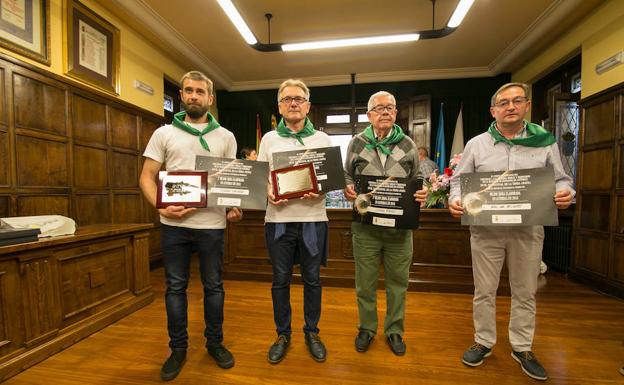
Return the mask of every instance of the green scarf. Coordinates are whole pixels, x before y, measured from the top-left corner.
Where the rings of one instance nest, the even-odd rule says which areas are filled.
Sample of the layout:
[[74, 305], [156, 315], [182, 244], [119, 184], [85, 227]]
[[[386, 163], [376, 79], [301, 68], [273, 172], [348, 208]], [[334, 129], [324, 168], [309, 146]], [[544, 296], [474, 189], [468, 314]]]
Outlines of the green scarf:
[[304, 126], [299, 132], [295, 133], [285, 125], [283, 117], [280, 121], [276, 129], [279, 136], [284, 137], [294, 137], [298, 140], [301, 145], [304, 145], [302, 138], [304, 138], [313, 135], [316, 131], [311, 121], [306, 116]]
[[192, 135], [199, 136], [200, 143], [205, 150], [210, 151], [209, 147], [203, 136], [208, 133], [221, 126], [214, 117], [209, 113], [207, 115], [209, 121], [206, 127], [201, 131], [191, 126], [184, 121], [187, 112], [183, 111], [182, 112], [176, 113], [173, 118], [172, 125], [185, 131]]
[[496, 127], [496, 123], [495, 121], [489, 126], [488, 131], [495, 140], [494, 144], [501, 142], [506, 143], [511, 146], [516, 145], [520, 145], [530, 147], [545, 147], [556, 142], [555, 137], [548, 131], [542, 127], [536, 124], [530, 123], [525, 120], [524, 122], [527, 132], [527, 137], [510, 139], [506, 138], [500, 133]]
[[381, 141], [377, 141], [373, 130], [372, 125], [367, 126], [363, 133], [364, 137], [368, 140], [369, 143], [365, 144], [365, 148], [369, 149], [373, 149], [378, 148], [382, 153], [386, 155], [390, 155], [391, 151], [387, 146], [400, 142], [405, 136], [400, 126], [394, 124], [392, 128], [390, 133]]

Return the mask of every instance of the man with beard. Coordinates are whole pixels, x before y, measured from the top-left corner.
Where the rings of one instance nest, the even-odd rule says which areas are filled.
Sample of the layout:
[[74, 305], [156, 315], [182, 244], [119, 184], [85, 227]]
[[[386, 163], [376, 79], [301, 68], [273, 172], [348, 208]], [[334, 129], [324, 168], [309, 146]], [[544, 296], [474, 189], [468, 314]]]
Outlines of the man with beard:
[[[324, 195], [309, 193], [298, 199], [276, 200], [269, 182], [268, 189], [268, 205], [265, 218], [265, 239], [272, 265], [272, 296], [277, 338], [268, 353], [268, 361], [273, 364], [279, 363], [285, 356], [291, 341], [291, 322], [290, 285], [294, 264], [300, 264], [301, 276], [304, 287], [304, 324], [305, 341], [312, 358], [318, 362], [323, 362], [326, 358], [326, 350], [318, 335], [319, 331], [317, 326], [320, 319], [321, 307], [321, 293], [320, 266], [326, 264], [328, 241], [328, 220], [326, 212]], [[331, 146], [330, 139], [325, 133], [315, 130], [307, 115], [310, 109], [310, 93], [308, 87], [300, 80], [289, 79], [282, 83], [278, 92], [278, 106], [282, 119], [275, 130], [265, 134], [260, 143], [258, 161], [268, 161], [273, 170], [273, 154], [277, 152], [327, 147]]]
[[[197, 251], [199, 258], [199, 266], [204, 295], [204, 313], [206, 345], [207, 351], [221, 368], [231, 368], [234, 364], [234, 356], [222, 345], [223, 337], [222, 331], [224, 296], [222, 274], [223, 266], [224, 232], [226, 220], [237, 221], [242, 218], [242, 212], [237, 208], [231, 208], [227, 212], [222, 208], [187, 208], [183, 206], [172, 205], [159, 209], [161, 228], [161, 245], [166, 282], [165, 299], [171, 354], [161, 368], [161, 379], [170, 381], [177, 376], [185, 362], [188, 343], [187, 297], [186, 293], [190, 272], [190, 261], [192, 252]], [[235, 158], [237, 146], [234, 135], [220, 125], [208, 110], [213, 101], [213, 82], [200, 72], [192, 71], [182, 76], [180, 95], [186, 111], [175, 114], [172, 124], [163, 126], [154, 132], [144, 152], [145, 160], [140, 179], [140, 186], [147, 200], [155, 207], [157, 196], [157, 177], [162, 165], [168, 170], [194, 170], [196, 155], [230, 158]]]

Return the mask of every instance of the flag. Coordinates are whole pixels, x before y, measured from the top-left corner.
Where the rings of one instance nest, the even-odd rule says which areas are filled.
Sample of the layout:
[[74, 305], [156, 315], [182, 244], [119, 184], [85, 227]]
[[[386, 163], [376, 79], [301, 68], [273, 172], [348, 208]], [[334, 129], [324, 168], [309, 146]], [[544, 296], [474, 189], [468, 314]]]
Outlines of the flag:
[[276, 129], [277, 125], [277, 121], [275, 115], [272, 114], [271, 117], [271, 129], [274, 130]]
[[450, 155], [452, 157], [463, 152], [464, 148], [463, 127], [462, 107], [461, 105], [457, 120], [453, 140]]
[[446, 162], [445, 140], [444, 129], [443, 104], [441, 102], [440, 111], [440, 116], [438, 124], [438, 129], [436, 137], [436, 146], [435, 161], [441, 174], [443, 173], [447, 163]]
[[259, 150], [259, 147], [262, 136], [262, 133], [260, 119], [259, 114], [257, 114], [256, 117], [256, 154]]

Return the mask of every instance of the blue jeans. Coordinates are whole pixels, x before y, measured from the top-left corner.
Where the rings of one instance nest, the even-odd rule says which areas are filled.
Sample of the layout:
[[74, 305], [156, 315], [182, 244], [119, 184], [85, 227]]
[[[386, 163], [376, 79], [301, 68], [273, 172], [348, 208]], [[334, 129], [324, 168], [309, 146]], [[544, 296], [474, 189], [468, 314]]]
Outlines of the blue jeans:
[[190, 263], [192, 252], [197, 251], [199, 256], [200, 272], [204, 295], [204, 313], [206, 346], [219, 344], [223, 341], [222, 325], [223, 321], [224, 293], [222, 277], [223, 266], [224, 234], [224, 229], [194, 229], [161, 224], [161, 246], [165, 271], [166, 285], [165, 300], [167, 316], [167, 327], [170, 340], [169, 347], [173, 350], [186, 350], [188, 346], [188, 334], [187, 329], [188, 323], [187, 310], [188, 304], [186, 292], [190, 275]]
[[277, 334], [291, 335], [291, 327], [290, 285], [293, 271], [293, 267], [296, 263], [300, 263], [301, 275], [304, 287], [304, 314], [305, 324], [303, 328], [304, 332], [319, 333], [317, 325], [320, 319], [322, 290], [320, 276], [320, 267], [325, 251], [325, 243], [328, 227], [327, 222], [315, 222], [318, 247], [319, 252], [315, 255], [310, 255], [304, 243], [302, 231], [303, 223], [286, 223], [285, 233], [275, 241], [275, 223], [265, 223], [265, 238], [272, 265], [272, 300]]

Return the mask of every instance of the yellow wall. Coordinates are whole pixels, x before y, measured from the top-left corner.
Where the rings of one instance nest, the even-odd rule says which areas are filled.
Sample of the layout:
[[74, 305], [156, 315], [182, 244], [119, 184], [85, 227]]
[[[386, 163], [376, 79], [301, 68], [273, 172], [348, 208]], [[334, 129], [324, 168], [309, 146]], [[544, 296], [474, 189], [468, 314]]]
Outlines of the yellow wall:
[[600, 75], [595, 74], [595, 65], [610, 56], [624, 49], [624, 0], [610, 0], [605, 3], [523, 67], [512, 74], [512, 80], [531, 84], [555, 68], [564, 61], [572, 57], [580, 49], [582, 56], [582, 86], [581, 97], [584, 98], [624, 81], [624, 64]]
[[[101, 7], [96, 0], [80, 0], [83, 4], [117, 27], [120, 31], [120, 77], [119, 98], [134, 105], [153, 112], [159, 115], [163, 116], [163, 78], [165, 74], [171, 78], [177, 80], [188, 70], [177, 63], [163, 51], [147, 42], [134, 30]], [[63, 0], [50, 0], [50, 51], [51, 65], [47, 66], [0, 47], [0, 52], [4, 53], [64, 77], [63, 62]], [[133, 83], [136, 78], [154, 88], [154, 95], [149, 95], [134, 88]]]

